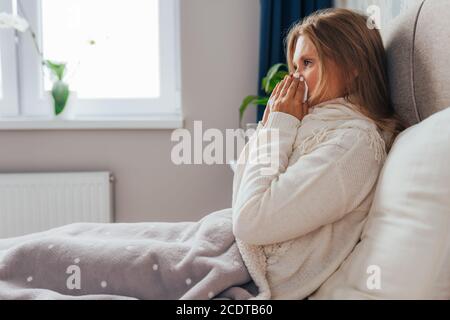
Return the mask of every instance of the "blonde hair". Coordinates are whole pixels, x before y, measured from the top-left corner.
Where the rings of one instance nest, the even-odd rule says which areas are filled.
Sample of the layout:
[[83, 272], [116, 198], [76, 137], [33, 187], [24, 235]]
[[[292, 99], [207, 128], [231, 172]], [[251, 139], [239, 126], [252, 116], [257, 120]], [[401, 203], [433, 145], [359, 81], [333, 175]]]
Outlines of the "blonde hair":
[[327, 86], [327, 61], [333, 61], [339, 68], [346, 84], [346, 90], [345, 99], [357, 107], [359, 112], [372, 119], [379, 129], [391, 135], [391, 139], [386, 144], [387, 150], [389, 150], [396, 136], [406, 127], [395, 112], [391, 104], [389, 96], [389, 85], [386, 67], [386, 56], [381, 36], [378, 30], [374, 28], [370, 29], [367, 25], [368, 17], [348, 9], [334, 8], [330, 9], [319, 10], [293, 26], [290, 30], [286, 39], [287, 45], [287, 60], [290, 73], [294, 72], [293, 57], [298, 38], [302, 35], [308, 38], [315, 45], [319, 58], [319, 77], [317, 89], [312, 93], [310, 101], [320, 101], [325, 98]]

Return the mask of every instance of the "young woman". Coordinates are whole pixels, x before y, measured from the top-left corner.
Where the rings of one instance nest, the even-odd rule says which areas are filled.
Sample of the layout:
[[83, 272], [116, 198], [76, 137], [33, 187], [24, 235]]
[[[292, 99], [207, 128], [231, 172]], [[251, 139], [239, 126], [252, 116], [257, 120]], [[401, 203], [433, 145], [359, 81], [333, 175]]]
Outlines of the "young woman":
[[[246, 266], [260, 291], [258, 298], [285, 299], [303, 299], [313, 293], [339, 266], [357, 244], [369, 211], [378, 177], [388, 150], [403, 127], [390, 104], [385, 52], [379, 30], [367, 28], [367, 17], [346, 9], [327, 9], [313, 14], [290, 29], [287, 39], [287, 58], [290, 75], [278, 84], [272, 94], [262, 121], [240, 155], [233, 183], [233, 231]], [[303, 102], [306, 86], [308, 90], [307, 102]]]

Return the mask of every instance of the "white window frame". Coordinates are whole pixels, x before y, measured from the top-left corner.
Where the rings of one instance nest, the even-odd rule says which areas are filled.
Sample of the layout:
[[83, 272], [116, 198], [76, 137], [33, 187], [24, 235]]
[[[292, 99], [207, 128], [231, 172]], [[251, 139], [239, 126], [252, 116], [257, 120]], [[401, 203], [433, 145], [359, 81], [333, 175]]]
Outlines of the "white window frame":
[[[15, 31], [11, 29], [5, 29], [0, 31], [0, 53], [1, 59], [0, 59], [2, 75], [1, 73], [2, 81], [2, 96], [0, 99], [0, 116], [19, 116], [19, 108], [17, 80], [18, 73], [17, 66], [15, 39]], [[12, 2], [9, 0], [0, 0], [0, 12], [12, 12]]]
[[[74, 120], [67, 128], [76, 129], [77, 125], [73, 125], [74, 121], [90, 121], [86, 123], [80, 123], [79, 128], [89, 128], [93, 127], [106, 128], [109, 126], [98, 122], [106, 121], [111, 123], [111, 127], [126, 128], [128, 120], [130, 128], [144, 128], [148, 127], [163, 128], [175, 128], [182, 127], [181, 90], [180, 82], [181, 77], [180, 58], [179, 0], [159, 0], [159, 25], [160, 61], [159, 65], [160, 83], [160, 98], [150, 99], [76, 99]], [[8, 42], [12, 45], [0, 46], [7, 49], [1, 51], [2, 58], [3, 83], [11, 83], [13, 88], [3, 88], [3, 92], [11, 93], [12, 102], [0, 106], [1, 110], [0, 129], [24, 128], [39, 129], [52, 128], [63, 129], [64, 125], [52, 123], [53, 112], [51, 97], [44, 90], [43, 72], [39, 56], [35, 48], [29, 32], [23, 34], [16, 32], [18, 39], [17, 47], [13, 45], [14, 41], [13, 30], [1, 39], [1, 44]], [[22, 4], [18, 7], [19, 15], [26, 16], [30, 25], [35, 32], [41, 50], [42, 46], [41, 0], [17, 0]], [[11, 11], [12, 0], [0, 0], [0, 5], [5, 6], [5, 11]], [[17, 116], [11, 119], [17, 123], [5, 123], [5, 116]], [[3, 58], [7, 59], [9, 63], [3, 63]], [[3, 68], [12, 65], [11, 70]], [[21, 13], [20, 8], [24, 10], [25, 14]], [[36, 121], [41, 121], [41, 123], [32, 123]], [[140, 121], [144, 123], [135, 123]]]

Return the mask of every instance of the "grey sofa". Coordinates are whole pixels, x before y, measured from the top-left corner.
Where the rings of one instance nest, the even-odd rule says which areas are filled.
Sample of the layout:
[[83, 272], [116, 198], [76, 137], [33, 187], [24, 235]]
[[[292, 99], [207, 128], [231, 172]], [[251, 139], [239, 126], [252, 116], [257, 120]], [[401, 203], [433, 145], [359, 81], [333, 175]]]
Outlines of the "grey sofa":
[[395, 109], [410, 127], [398, 136], [388, 156], [378, 181], [373, 203], [359, 243], [339, 268], [309, 299], [450, 299], [450, 107], [450, 0], [425, 0], [394, 20], [382, 33], [388, 57], [388, 69], [392, 101]]

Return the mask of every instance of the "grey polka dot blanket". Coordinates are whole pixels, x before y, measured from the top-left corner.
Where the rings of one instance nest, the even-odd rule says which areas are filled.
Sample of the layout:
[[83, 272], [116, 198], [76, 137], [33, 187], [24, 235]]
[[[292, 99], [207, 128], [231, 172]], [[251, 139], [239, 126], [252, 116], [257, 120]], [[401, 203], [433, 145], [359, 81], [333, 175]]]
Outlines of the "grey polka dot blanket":
[[0, 299], [189, 299], [196, 300], [219, 299], [246, 300], [255, 297], [258, 291], [247, 270], [240, 254], [232, 231], [231, 208], [213, 212], [196, 222], [173, 222], [117, 223], [108, 224], [88, 223], [71, 224], [46, 231], [14, 238], [0, 239]]

